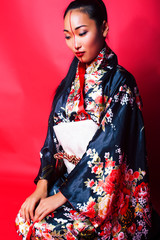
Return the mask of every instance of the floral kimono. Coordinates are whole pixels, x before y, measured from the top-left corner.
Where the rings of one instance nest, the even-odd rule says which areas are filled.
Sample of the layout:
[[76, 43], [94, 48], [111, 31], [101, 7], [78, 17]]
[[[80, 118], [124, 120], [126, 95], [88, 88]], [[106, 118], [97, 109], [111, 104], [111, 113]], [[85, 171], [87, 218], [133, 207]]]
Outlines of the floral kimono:
[[47, 136], [43, 147], [40, 154], [41, 158], [41, 164], [39, 172], [35, 182], [41, 179], [47, 179], [49, 183], [48, 195], [52, 195], [60, 191], [68, 200], [65, 204], [51, 213], [41, 221], [29, 224], [22, 219], [18, 213], [16, 223], [17, 232], [25, 239], [66, 239], [70, 240], [83, 239], [107, 240], [131, 239], [135, 240], [144, 239], [150, 239], [151, 217], [150, 195], [148, 181], [147, 159], [146, 155], [144, 127], [141, 109], [141, 101], [134, 77], [117, 63], [117, 56], [106, 46], [92, 63], [85, 70], [81, 63], [75, 58], [72, 63], [65, 80], [72, 80], [70, 87], [57, 98], [49, 118], [49, 123]]

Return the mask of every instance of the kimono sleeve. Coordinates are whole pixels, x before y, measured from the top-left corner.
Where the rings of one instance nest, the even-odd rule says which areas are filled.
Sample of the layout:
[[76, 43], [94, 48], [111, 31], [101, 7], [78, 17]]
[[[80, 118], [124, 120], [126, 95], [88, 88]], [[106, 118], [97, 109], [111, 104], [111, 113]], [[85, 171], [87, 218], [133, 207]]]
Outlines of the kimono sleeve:
[[106, 104], [106, 109], [100, 127], [89, 144], [86, 152], [79, 163], [69, 175], [65, 182], [61, 185], [60, 190], [76, 210], [79, 211], [88, 218], [95, 228], [103, 230], [107, 227], [107, 232], [103, 231], [104, 237], [111, 236], [117, 237], [122, 231], [125, 239], [129, 237], [135, 239], [141, 239], [140, 236], [146, 237], [149, 231], [151, 214], [150, 209], [150, 196], [148, 182], [148, 176], [145, 140], [144, 126], [141, 109], [141, 102], [137, 87], [134, 78], [118, 71], [112, 80], [112, 85], [110, 91], [110, 95]]
[[34, 181], [36, 184], [39, 179], [45, 179], [49, 181], [50, 181], [51, 178], [53, 174], [54, 168], [55, 170], [56, 161], [53, 156], [54, 156], [54, 153], [56, 153], [56, 144], [54, 139], [53, 124], [53, 115], [52, 111], [51, 111], [48, 122], [48, 129], [46, 138], [43, 146], [40, 152], [40, 157], [41, 163], [38, 175], [37, 176]]

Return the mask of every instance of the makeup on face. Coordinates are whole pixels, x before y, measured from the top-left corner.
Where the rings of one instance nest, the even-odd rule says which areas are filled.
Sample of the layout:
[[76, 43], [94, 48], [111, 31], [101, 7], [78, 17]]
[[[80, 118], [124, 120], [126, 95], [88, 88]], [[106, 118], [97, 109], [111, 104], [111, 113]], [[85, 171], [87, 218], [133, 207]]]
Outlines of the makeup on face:
[[105, 40], [103, 36], [104, 35], [100, 33], [100, 29], [97, 28], [96, 22], [92, 19], [89, 18], [88, 14], [85, 13], [77, 9], [74, 10], [70, 11], [69, 11], [66, 16], [64, 20], [64, 31], [67, 45], [75, 55], [81, 62], [89, 63], [95, 59], [104, 45]]
[[[75, 34], [72, 28], [72, 24], [71, 21], [72, 23], [71, 19], [72, 11], [70, 11], [70, 18], [69, 19], [70, 27], [73, 37], [74, 41], [74, 45], [75, 49], [77, 48], [75, 36]], [[79, 61], [83, 62], [83, 59], [82, 58], [84, 54], [84, 52], [77, 52], [79, 51], [75, 52], [75, 55], [82, 60]], [[75, 29], [76, 31], [79, 27]]]

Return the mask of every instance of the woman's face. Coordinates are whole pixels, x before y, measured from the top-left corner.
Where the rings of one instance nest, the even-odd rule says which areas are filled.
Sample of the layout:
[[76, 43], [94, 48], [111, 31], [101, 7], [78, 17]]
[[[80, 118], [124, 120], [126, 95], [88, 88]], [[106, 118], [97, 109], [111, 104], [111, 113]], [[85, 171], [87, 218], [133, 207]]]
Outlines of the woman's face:
[[98, 29], [95, 21], [94, 20], [89, 18], [88, 14], [84, 13], [77, 9], [75, 10], [70, 10], [65, 17], [64, 22], [64, 32], [66, 40], [67, 45], [80, 61], [88, 64], [94, 60], [97, 56], [102, 48], [103, 48], [105, 40], [104, 32], [102, 28]]

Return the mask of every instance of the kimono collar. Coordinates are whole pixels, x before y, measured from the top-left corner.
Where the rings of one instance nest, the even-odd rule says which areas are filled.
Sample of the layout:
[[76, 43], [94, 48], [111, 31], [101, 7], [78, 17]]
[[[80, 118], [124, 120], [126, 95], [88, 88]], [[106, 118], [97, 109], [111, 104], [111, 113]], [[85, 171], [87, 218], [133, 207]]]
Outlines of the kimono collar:
[[[58, 100], [56, 99], [57, 103], [55, 105], [54, 112], [57, 114], [54, 120], [56, 125], [61, 122], [83, 120], [92, 118], [92, 120], [99, 124], [101, 112], [103, 111], [103, 101], [107, 101], [103, 97], [105, 91], [107, 90], [102, 89], [110, 74], [115, 67], [116, 70], [117, 62], [117, 57], [111, 49], [106, 45], [100, 52], [94, 61], [88, 66], [86, 71], [85, 64], [78, 61], [78, 60], [75, 56], [70, 67], [64, 83], [69, 82], [70, 86], [64, 87], [64, 90]], [[88, 72], [92, 70], [94, 72], [90, 74]], [[96, 100], [94, 99], [96, 94]]]
[[93, 74], [95, 71], [95, 74], [98, 70], [102, 69], [106, 71], [113, 68], [114, 67], [112, 66], [117, 64], [117, 60], [116, 56], [112, 51], [107, 45], [107, 43], [103, 49], [102, 49], [98, 55], [89, 65], [86, 69], [86, 74]]
[[[103, 76], [103, 75], [107, 70], [108, 65], [108, 61], [110, 54], [109, 48], [106, 44], [105, 46], [100, 52], [97, 57], [93, 60], [87, 68], [86, 69], [86, 64], [81, 62], [78, 63], [78, 67], [79, 85], [79, 98], [78, 109], [77, 113], [79, 114], [83, 114], [85, 116], [90, 119], [90, 115], [85, 111], [84, 102], [84, 92], [85, 78], [85, 74], [88, 75], [90, 75], [91, 79], [93, 77], [94, 79], [93, 75], [97, 76], [95, 80], [99, 80], [101, 75]], [[98, 76], [99, 74], [99, 78]]]

